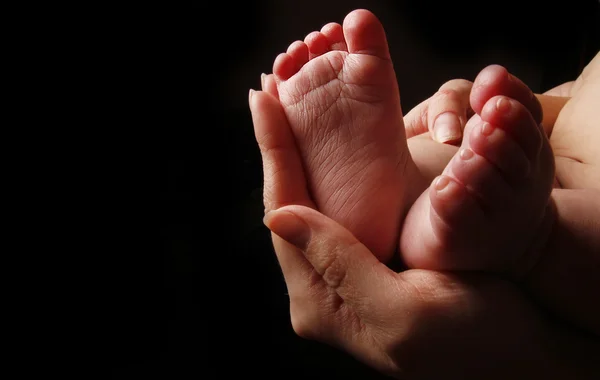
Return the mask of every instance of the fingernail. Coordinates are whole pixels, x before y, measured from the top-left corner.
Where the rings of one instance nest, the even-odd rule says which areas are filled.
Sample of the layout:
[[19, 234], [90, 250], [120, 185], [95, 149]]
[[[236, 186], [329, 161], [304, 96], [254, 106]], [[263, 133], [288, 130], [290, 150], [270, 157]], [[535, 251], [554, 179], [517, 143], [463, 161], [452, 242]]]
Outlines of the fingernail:
[[251, 100], [253, 95], [254, 95], [255, 90], [251, 89], [249, 91], [249, 101]]
[[434, 134], [434, 138], [437, 142], [444, 143], [459, 140], [462, 134], [461, 131], [461, 127], [459, 118], [454, 114], [450, 112], [445, 112], [437, 117], [434, 124], [433, 130]]
[[265, 85], [265, 81], [266, 75], [265, 73], [261, 73], [261, 87], [264, 91]]
[[311, 231], [309, 226], [300, 218], [291, 212], [274, 210], [267, 213], [263, 219], [263, 223], [274, 233], [291, 244], [304, 251], [306, 250], [311, 238]]

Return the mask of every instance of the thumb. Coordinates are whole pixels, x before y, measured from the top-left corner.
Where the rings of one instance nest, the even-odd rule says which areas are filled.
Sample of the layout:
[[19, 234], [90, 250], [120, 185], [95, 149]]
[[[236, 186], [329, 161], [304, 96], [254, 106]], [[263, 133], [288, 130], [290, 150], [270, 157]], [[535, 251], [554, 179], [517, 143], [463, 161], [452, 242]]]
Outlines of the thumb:
[[429, 132], [428, 125], [428, 109], [430, 98], [428, 98], [410, 110], [404, 117], [405, 130], [407, 139], [424, 133]]
[[373, 294], [383, 287], [389, 286], [390, 281], [395, 281], [395, 273], [382, 263], [359, 241], [346, 229], [334, 221], [317, 211], [308, 207], [295, 205], [289, 205], [270, 212], [265, 216], [264, 223], [273, 233], [300, 249], [307, 260], [321, 277], [327, 287], [335, 291], [344, 301], [357, 310], [370, 306], [374, 301]]

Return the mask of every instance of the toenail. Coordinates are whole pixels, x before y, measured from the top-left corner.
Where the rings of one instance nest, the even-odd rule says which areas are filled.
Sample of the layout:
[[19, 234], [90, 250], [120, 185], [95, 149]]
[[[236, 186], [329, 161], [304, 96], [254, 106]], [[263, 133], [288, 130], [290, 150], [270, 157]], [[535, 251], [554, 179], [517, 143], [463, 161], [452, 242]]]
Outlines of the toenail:
[[483, 122], [481, 126], [481, 134], [486, 136], [490, 136], [493, 132], [494, 128], [491, 124], [487, 122]]
[[506, 112], [509, 111], [511, 105], [510, 104], [510, 100], [507, 99], [503, 97], [501, 97], [497, 100], [496, 105], [496, 107], [498, 111], [502, 112]]
[[445, 112], [438, 116], [435, 121], [433, 126], [434, 138], [438, 143], [444, 143], [459, 140], [461, 137], [461, 124], [459, 118], [454, 114], [450, 112]]
[[467, 148], [465, 148], [461, 150], [459, 154], [461, 159], [464, 160], [468, 160], [473, 157], [474, 154], [473, 151]]
[[442, 190], [449, 184], [449, 179], [444, 176], [439, 176], [434, 182], [434, 187], [437, 191], [441, 191]]

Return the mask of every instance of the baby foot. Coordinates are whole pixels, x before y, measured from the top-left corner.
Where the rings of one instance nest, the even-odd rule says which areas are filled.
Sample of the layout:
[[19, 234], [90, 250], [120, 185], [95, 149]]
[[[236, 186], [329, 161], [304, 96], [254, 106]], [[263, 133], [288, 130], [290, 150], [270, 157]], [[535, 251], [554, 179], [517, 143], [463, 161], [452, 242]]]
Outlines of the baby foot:
[[554, 160], [548, 140], [540, 124], [542, 117], [541, 106], [530, 89], [500, 66], [493, 65], [483, 69], [474, 82], [469, 102], [476, 113], [466, 125], [462, 145], [444, 171], [418, 199], [407, 215], [400, 239], [400, 251], [405, 262], [409, 267], [444, 270], [481, 270], [499, 272], [521, 273], [531, 268], [537, 257], [532, 256], [539, 239], [546, 239], [543, 230], [548, 227], [548, 205], [554, 177]]
[[335, 23], [326, 24], [320, 31], [308, 34], [304, 41], [293, 42], [285, 52], [276, 57], [273, 67], [279, 98], [287, 117], [301, 155], [310, 192], [316, 205], [320, 211], [346, 227], [382, 261], [387, 261], [395, 252], [399, 235], [399, 227], [409, 205], [426, 186], [410, 156], [406, 141], [398, 86], [383, 27], [373, 14], [365, 10], [355, 10], [347, 15], [342, 25]]

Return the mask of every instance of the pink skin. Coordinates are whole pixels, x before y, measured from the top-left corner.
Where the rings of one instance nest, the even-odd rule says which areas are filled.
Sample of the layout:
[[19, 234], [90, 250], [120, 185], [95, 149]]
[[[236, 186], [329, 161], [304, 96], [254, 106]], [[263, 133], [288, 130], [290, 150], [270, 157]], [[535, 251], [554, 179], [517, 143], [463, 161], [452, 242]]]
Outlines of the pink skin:
[[277, 89], [268, 92], [277, 94], [293, 133], [302, 161], [310, 193], [318, 209], [347, 228], [383, 262], [387, 262], [395, 253], [402, 219], [410, 205], [426, 185], [408, 153], [396, 77], [390, 57], [383, 27], [373, 14], [363, 9], [349, 13], [342, 25], [335, 23], [326, 24], [322, 29], [308, 34], [304, 41], [296, 41], [274, 60], [273, 71]]
[[530, 267], [537, 257], [528, 257], [545, 222], [554, 172], [552, 152], [540, 124], [542, 115], [540, 103], [526, 86], [500, 66], [490, 66], [482, 71], [474, 82], [470, 102], [476, 114], [466, 125], [461, 148], [428, 190], [424, 178], [413, 161], [407, 146], [398, 87], [383, 28], [375, 16], [366, 10], [350, 12], [342, 25], [331, 23], [307, 35], [304, 41], [296, 41], [274, 60], [273, 71], [276, 88], [268, 92], [278, 96], [298, 148], [312, 201], [321, 212], [346, 227], [384, 263], [393, 256], [399, 240], [402, 259], [411, 268], [443, 270], [480, 270], [520, 272]]
[[546, 236], [550, 211], [549, 202], [554, 176], [554, 160], [548, 140], [540, 124], [542, 116], [541, 107], [531, 91], [502, 67], [493, 65], [483, 70], [475, 80], [470, 100], [471, 106], [476, 113], [466, 125], [462, 145], [442, 173], [413, 205], [405, 221], [400, 240], [400, 248], [403, 259], [409, 267], [442, 270], [479, 270], [524, 275], [537, 261], [536, 248]]

